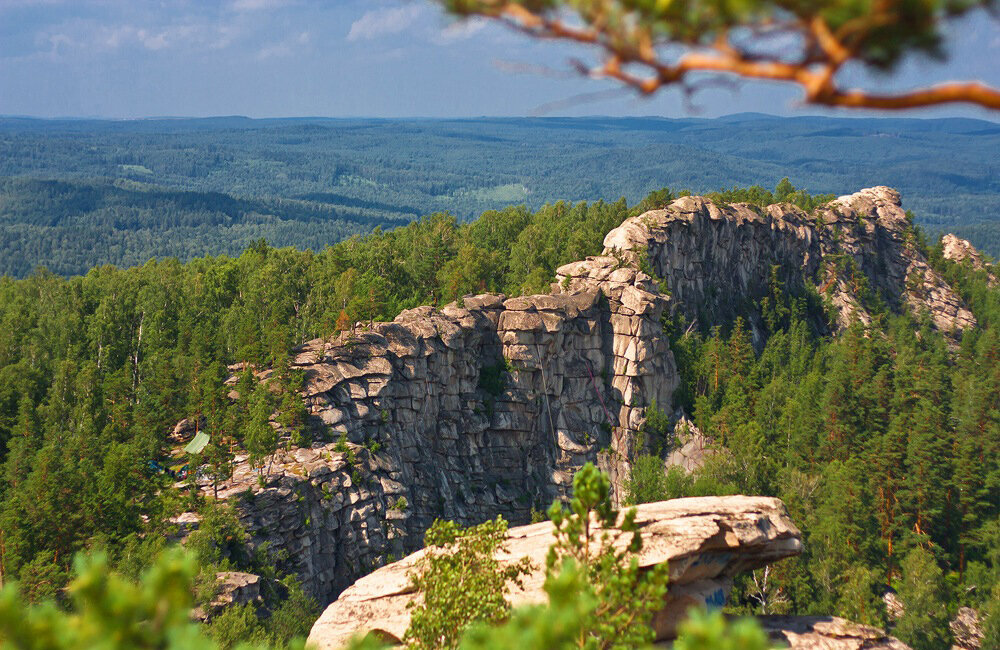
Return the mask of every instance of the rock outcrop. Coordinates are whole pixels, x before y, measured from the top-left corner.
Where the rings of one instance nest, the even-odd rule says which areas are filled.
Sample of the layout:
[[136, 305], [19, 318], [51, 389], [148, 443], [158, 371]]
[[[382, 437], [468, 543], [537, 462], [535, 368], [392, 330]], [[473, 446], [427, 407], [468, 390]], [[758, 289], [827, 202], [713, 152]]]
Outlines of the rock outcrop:
[[[589, 460], [608, 472], [619, 495], [638, 451], [636, 441], [652, 404], [669, 410], [679, 377], [660, 316], [674, 314], [707, 326], [743, 315], [760, 341], [766, 330], [756, 302], [771, 289], [772, 273], [790, 290], [824, 296], [839, 328], [854, 318], [869, 320], [872, 301], [925, 313], [941, 329], [955, 334], [976, 321], [918, 250], [895, 190], [874, 188], [840, 198], [809, 216], [794, 206], [719, 205], [700, 197], [681, 197], [664, 209], [628, 219], [605, 237], [605, 254], [562, 266], [550, 294], [510, 298], [500, 295], [471, 296], [443, 308], [422, 307], [403, 312], [394, 320], [304, 344], [295, 350], [291, 365], [305, 374], [303, 394], [317, 444], [278, 455], [261, 487], [246, 464], [221, 489], [223, 498], [239, 499], [241, 516], [256, 543], [267, 541], [287, 557], [280, 568], [299, 574], [306, 591], [325, 604], [362, 575], [420, 547], [424, 531], [439, 516], [467, 525], [502, 515], [514, 525], [530, 522], [530, 513], [568, 495], [573, 473]], [[704, 438], [689, 434], [677, 440], [674, 462], [690, 470], [703, 460]], [[345, 445], [330, 444], [343, 436]]]
[[947, 234], [942, 237], [942, 254], [944, 258], [960, 264], [967, 262], [974, 270], [986, 270], [989, 286], [993, 287], [1000, 283], [995, 266], [987, 263], [986, 258], [967, 240], [959, 238], [952, 234]]
[[980, 650], [985, 636], [977, 610], [968, 607], [960, 607], [955, 616], [949, 623], [949, 627], [954, 639], [952, 650]]
[[192, 618], [202, 622], [207, 622], [229, 607], [250, 604], [261, 608], [264, 603], [261, 591], [263, 578], [254, 574], [239, 572], [217, 572], [216, 577], [216, 597], [204, 608], [196, 608], [192, 613]]
[[673, 447], [666, 456], [664, 463], [665, 472], [672, 467], [678, 467], [689, 474], [703, 467], [707, 458], [716, 452], [711, 446], [711, 441], [680, 411], [675, 416], [675, 421], [673, 433]]
[[947, 234], [942, 237], [941, 243], [942, 245], [942, 253], [945, 258], [960, 263], [968, 260], [975, 270], [985, 268], [986, 264], [982, 255], [968, 240], [962, 239], [952, 234]]
[[883, 630], [871, 626], [854, 623], [841, 618], [813, 616], [804, 617], [784, 616], [759, 616], [758, 618], [771, 640], [783, 644], [792, 650], [910, 650], [909, 646], [886, 634]]
[[[836, 324], [842, 328], [856, 318], [870, 323], [869, 305], [876, 296], [892, 308], [927, 313], [937, 328], [956, 333], [975, 325], [974, 317], [916, 247], [911, 225], [895, 189], [878, 186], [839, 198], [809, 214], [790, 204], [770, 205], [765, 210], [748, 204], [719, 205], [703, 197], [681, 197], [665, 208], [628, 219], [604, 238], [605, 255], [638, 263], [646, 256], [657, 276], [664, 280], [671, 294], [670, 310], [705, 325], [727, 322], [738, 316], [746, 317], [759, 342], [765, 330], [757, 314], [747, 308], [768, 294], [773, 270], [788, 291], [818, 290], [836, 310]], [[559, 270], [573, 288], [590, 277], [574, 265]]]
[[[653, 624], [658, 638], [672, 638], [678, 622], [690, 606], [697, 604], [723, 605], [728, 594], [733, 576], [800, 553], [801, 537], [780, 499], [736, 496], [691, 498], [641, 505], [636, 520], [642, 531], [644, 544], [638, 559], [642, 568], [669, 562], [670, 589], [662, 611], [654, 617]], [[423, 550], [361, 578], [328, 607], [313, 626], [308, 642], [320, 650], [339, 650], [353, 635], [374, 633], [387, 640], [400, 640], [409, 624], [410, 612], [408, 605], [417, 597], [410, 585], [409, 574], [427, 551]], [[529, 558], [536, 569], [523, 579], [521, 588], [514, 587], [508, 600], [514, 605], [545, 603], [547, 598], [543, 590], [545, 557], [553, 540], [552, 523], [544, 523], [509, 529], [506, 551], [497, 555], [501, 563], [515, 562], [524, 557]]]
[[500, 514], [513, 523], [527, 523], [533, 507], [540, 510], [568, 495], [573, 473], [589, 460], [607, 470], [619, 487], [627, 475], [635, 438], [650, 403], [669, 404], [677, 381], [676, 368], [659, 319], [666, 302], [644, 273], [626, 267], [609, 270], [608, 277], [589, 289], [508, 299], [492, 295], [470, 297], [439, 310], [423, 307], [403, 312], [392, 323], [374, 323], [364, 331], [309, 342], [297, 349], [291, 365], [305, 374], [304, 398], [318, 437], [333, 440], [343, 437], [353, 451], [354, 463], [332, 443], [278, 455], [263, 488], [248, 466], [239, 466], [232, 480], [222, 484], [220, 496], [252, 495], [240, 501], [241, 515], [254, 540], [288, 552], [283, 568], [300, 574], [307, 591], [325, 603], [361, 575], [422, 545], [422, 535], [436, 517], [444, 517], [468, 525]]

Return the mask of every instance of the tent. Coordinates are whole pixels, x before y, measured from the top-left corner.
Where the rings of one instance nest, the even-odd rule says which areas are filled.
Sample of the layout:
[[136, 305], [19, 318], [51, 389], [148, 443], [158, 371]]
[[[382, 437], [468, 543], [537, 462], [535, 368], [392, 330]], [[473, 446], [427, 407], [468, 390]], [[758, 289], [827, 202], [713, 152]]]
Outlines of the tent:
[[209, 436], [204, 432], [200, 432], [184, 447], [184, 451], [191, 454], [197, 454], [202, 452], [210, 440]]

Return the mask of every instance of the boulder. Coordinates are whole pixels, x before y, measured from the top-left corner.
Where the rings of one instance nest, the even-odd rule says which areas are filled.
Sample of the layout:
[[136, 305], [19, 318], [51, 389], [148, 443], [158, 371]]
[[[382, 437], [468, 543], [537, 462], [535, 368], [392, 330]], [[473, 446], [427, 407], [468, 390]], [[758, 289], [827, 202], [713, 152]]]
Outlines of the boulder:
[[961, 607], [948, 625], [955, 641], [952, 650], [979, 650], [982, 646], [984, 634], [978, 613], [975, 609], [967, 607]]
[[711, 446], [711, 442], [682, 411], [675, 415], [676, 420], [673, 432], [673, 446], [664, 461], [664, 469], [668, 471], [673, 466], [679, 467], [689, 474], [703, 467], [706, 461], [715, 451]]
[[785, 644], [792, 650], [910, 650], [907, 645], [876, 627], [854, 623], [841, 618], [816, 616], [762, 616], [758, 618], [771, 640]]
[[882, 598], [885, 605], [888, 618], [891, 624], [901, 618], [905, 611], [905, 606], [894, 590], [888, 590], [883, 594]]
[[219, 615], [227, 608], [251, 603], [257, 606], [262, 605], [263, 601], [261, 593], [261, 577], [253, 573], [231, 572], [217, 572], [216, 577], [216, 596], [205, 609], [197, 608], [192, 612], [192, 617], [199, 621], [206, 622]]
[[[693, 604], [721, 605], [725, 602], [733, 576], [797, 554], [801, 551], [801, 536], [780, 500], [766, 497], [731, 496], [686, 498], [638, 506], [637, 522], [642, 532], [644, 544], [639, 556], [640, 567], [649, 567], [669, 562], [670, 588], [663, 609], [652, 622], [659, 639], [671, 638], [686, 609]], [[408, 605], [418, 597], [411, 586], [410, 573], [427, 551], [421, 550], [399, 561], [381, 568], [356, 582], [328, 607], [313, 626], [308, 642], [318, 650], [339, 650], [353, 635], [373, 633], [387, 640], [400, 640], [409, 624], [410, 614]], [[510, 528], [505, 550], [497, 555], [501, 563], [511, 563], [527, 556], [536, 568], [524, 578], [522, 587], [512, 589], [508, 599], [515, 606], [546, 602], [543, 589], [545, 558], [553, 539], [551, 522]]]

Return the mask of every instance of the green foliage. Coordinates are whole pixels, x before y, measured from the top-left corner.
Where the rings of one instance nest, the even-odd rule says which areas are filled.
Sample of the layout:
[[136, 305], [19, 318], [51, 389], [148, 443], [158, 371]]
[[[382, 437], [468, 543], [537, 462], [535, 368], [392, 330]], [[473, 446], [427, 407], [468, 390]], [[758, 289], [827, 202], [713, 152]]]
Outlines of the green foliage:
[[254, 394], [250, 414], [250, 421], [243, 434], [243, 443], [249, 455], [249, 462], [263, 472], [266, 458], [272, 455], [277, 450], [278, 433], [271, 423], [271, 417], [273, 412], [272, 395], [266, 384], [260, 384]]
[[982, 649], [1000, 648], [1000, 580], [994, 586], [992, 591], [985, 605], [981, 611], [984, 636], [982, 642]]
[[898, 638], [916, 650], [930, 650], [949, 646], [951, 641], [948, 625], [949, 616], [945, 604], [946, 597], [943, 576], [932, 555], [927, 551], [919, 547], [914, 547], [905, 557], [901, 566], [903, 577], [899, 587], [899, 596], [905, 607], [904, 613], [897, 623], [894, 632]]
[[341, 453], [347, 453], [350, 449], [347, 443], [347, 436], [346, 432], [342, 432], [335, 444], [334, 451]]
[[773, 192], [767, 190], [760, 186], [756, 185], [744, 188], [738, 187], [708, 194], [713, 200], [724, 203], [748, 203], [762, 208], [777, 203], [791, 203], [808, 212], [836, 198], [833, 194], [810, 195], [806, 190], [797, 190], [785, 176], [777, 185]]
[[650, 448], [654, 453], [659, 454], [667, 452], [672, 444], [674, 427], [669, 414], [664, 410], [653, 400], [645, 411], [645, 419], [640, 429], [640, 435], [636, 442], [638, 448]]
[[[930, 232], [953, 231], [993, 254], [1000, 254], [1000, 228], [988, 216], [1000, 210], [989, 169], [997, 162], [998, 136], [987, 123], [970, 120], [860, 120], [805, 117], [792, 120], [746, 115], [721, 120], [607, 119], [499, 119], [421, 121], [181, 120], [131, 122], [3, 120], [5, 155], [0, 168], [0, 273], [23, 278], [41, 264], [59, 274], [83, 274], [96, 265], [139, 266], [154, 258], [175, 257], [183, 261], [203, 256], [238, 255], [256, 240], [315, 251], [378, 227], [387, 231], [426, 214], [448, 211], [463, 221], [523, 201], [531, 211], [560, 199], [576, 202], [624, 195], [640, 212], [664, 205], [675, 193], [658, 189], [666, 182], [698, 192], [777, 179], [774, 169], [784, 169], [798, 185], [838, 193], [858, 188], [859, 179], [879, 178], [899, 189]], [[476, 245], [463, 251], [459, 243], [456, 258], [441, 265], [442, 301], [481, 291], [496, 265], [506, 265], [504, 248]], [[516, 198], [477, 190], [519, 185], [527, 191]], [[502, 238], [517, 239], [517, 221], [493, 231]], [[946, 164], [935, 155], [942, 147], [950, 147]], [[344, 305], [338, 302], [326, 336]], [[153, 171], [136, 175], [136, 167]]]
[[[190, 620], [192, 582], [198, 569], [194, 556], [177, 548], [165, 553], [146, 571], [138, 585], [109, 570], [107, 558], [101, 554], [90, 557], [79, 555], [75, 562], [75, 577], [67, 588], [69, 607], [65, 611], [49, 601], [36, 605], [25, 604], [15, 584], [6, 585], [0, 593], [0, 643], [15, 650], [76, 650], [80, 648], [99, 648], [128, 650], [139, 649], [213, 650], [233, 647], [228, 644], [218, 645], [207, 636], [204, 629]], [[246, 611], [235, 610], [223, 623], [231, 629], [240, 625], [235, 620], [248, 617]], [[263, 647], [240, 644], [239, 648]], [[288, 646], [302, 648], [302, 642]]]
[[485, 365], [481, 368], [478, 383], [478, 387], [492, 397], [497, 398], [501, 396], [506, 387], [510, 369], [510, 364], [506, 358], [500, 357], [495, 364]]
[[550, 601], [546, 606], [525, 607], [515, 610], [506, 624], [496, 627], [480, 624], [472, 627], [464, 636], [459, 647], [463, 650], [501, 650], [511, 648], [531, 650], [565, 649], [582, 647], [581, 639], [586, 642], [591, 638], [588, 633], [591, 620], [598, 606], [598, 602], [589, 583], [584, 569], [574, 563], [567, 563], [562, 566], [557, 574], [549, 574], [543, 587]]
[[625, 500], [628, 504], [640, 504], [658, 501], [666, 498], [667, 490], [667, 480], [663, 461], [658, 455], [642, 454], [634, 460], [625, 489], [626, 493]]
[[772, 647], [766, 634], [755, 621], [748, 618], [731, 623], [727, 622], [720, 611], [706, 612], [699, 609], [692, 609], [687, 620], [681, 623], [678, 629], [678, 638], [672, 647], [676, 650], [766, 650]]
[[640, 572], [637, 555], [642, 546], [641, 535], [635, 522], [636, 510], [630, 509], [620, 516], [611, 503], [609, 478], [588, 462], [573, 478], [573, 497], [567, 507], [557, 502], [549, 509], [549, 517], [554, 526], [555, 541], [547, 557], [547, 575], [549, 579], [565, 570], [580, 569], [586, 586], [583, 594], [590, 594], [599, 605], [588, 617], [578, 635], [577, 646], [588, 648], [620, 648], [646, 644], [653, 640], [650, 622], [654, 613], [660, 609], [667, 589], [668, 571], [665, 564]]
[[[270, 648], [282, 648], [290, 645], [294, 647], [300, 645], [300, 640], [306, 637], [320, 611], [315, 601], [306, 596], [298, 582], [291, 578], [285, 578], [283, 588], [288, 593], [273, 610], [265, 613], [252, 604], [227, 607], [222, 613], [211, 620], [208, 626], [208, 633], [222, 650], [241, 646], [247, 643]], [[274, 594], [264, 593], [268, 600], [274, 601]]]
[[[914, 547], [929, 549], [941, 570], [954, 572], [954, 586], [933, 596], [940, 607], [979, 606], [977, 591], [993, 588], [996, 562], [991, 553], [1000, 504], [989, 497], [1000, 483], [996, 458], [1000, 437], [996, 395], [1000, 382], [995, 361], [1000, 347], [992, 323], [998, 304], [984, 277], [946, 268], [985, 327], [965, 335], [960, 349], [950, 353], [942, 335], [905, 317], [886, 317], [884, 325], [854, 326], [835, 339], [821, 338], [802, 320], [779, 325], [756, 355], [737, 326], [728, 336], [718, 329], [706, 337], [696, 332], [678, 338], [673, 345], [683, 384], [674, 397], [691, 413], [702, 432], [714, 442], [713, 457], [692, 477], [674, 469], [663, 479], [655, 471], [655, 462], [639, 459], [632, 473], [655, 487], [644, 500], [696, 494], [695, 483], [707, 480], [734, 492], [781, 496], [805, 535], [803, 556], [773, 568], [770, 590], [799, 614], [834, 615], [882, 626], [887, 621], [880, 595], [889, 584], [908, 578], [902, 559]], [[733, 608], [740, 612], [760, 611], [750, 581], [738, 581], [733, 592]]]
[[261, 627], [257, 615], [256, 608], [251, 604], [246, 604], [229, 607], [218, 616], [213, 619], [208, 626], [208, 634], [221, 650], [229, 650], [245, 640], [260, 643], [264, 640], [261, 636]]
[[527, 559], [503, 567], [493, 558], [496, 552], [503, 549], [507, 536], [507, 524], [501, 517], [464, 530], [452, 522], [436, 520], [425, 534], [425, 544], [434, 549], [421, 559], [411, 577], [412, 587], [421, 593], [420, 602], [413, 607], [410, 624], [404, 639], [409, 647], [428, 649], [457, 647], [463, 631], [470, 624], [481, 621], [495, 626], [508, 618], [510, 606], [506, 599], [510, 583], [520, 584], [520, 576], [530, 572], [531, 566]]
[[[464, 650], [486, 650], [516, 648], [539, 650], [581, 648], [648, 648], [653, 637], [649, 623], [653, 612], [660, 610], [666, 590], [667, 570], [665, 565], [644, 573], [638, 571], [635, 555], [641, 548], [641, 538], [636, 527], [634, 509], [620, 518], [610, 502], [610, 481], [590, 463], [574, 475], [574, 496], [568, 508], [555, 503], [550, 510], [557, 538], [548, 555], [544, 588], [548, 598], [548, 604], [520, 608], [508, 613], [501, 603], [506, 581], [495, 566], [486, 567], [489, 581], [463, 582], [471, 590], [486, 589], [486, 593], [464, 594], [454, 575], [456, 566], [480, 568], [478, 558], [468, 563], [469, 554], [450, 549], [448, 589], [452, 599], [435, 599], [431, 607], [425, 597], [423, 613], [439, 623], [431, 635], [432, 641]], [[691, 620], [682, 626], [676, 646], [692, 650], [714, 650], [719, 649], [764, 650], [770, 647], [760, 627], [753, 620], [728, 624], [718, 612], [708, 615], [693, 609]], [[482, 617], [458, 638], [457, 633], [470, 619], [454, 617], [453, 599], [491, 602], [503, 616]], [[433, 539], [450, 544], [470, 533], [452, 524], [435, 523]], [[483, 552], [492, 555], [501, 539], [489, 542], [497, 524], [490, 522], [490, 530], [477, 532]], [[376, 640], [369, 638], [349, 646], [354, 650], [378, 647]]]

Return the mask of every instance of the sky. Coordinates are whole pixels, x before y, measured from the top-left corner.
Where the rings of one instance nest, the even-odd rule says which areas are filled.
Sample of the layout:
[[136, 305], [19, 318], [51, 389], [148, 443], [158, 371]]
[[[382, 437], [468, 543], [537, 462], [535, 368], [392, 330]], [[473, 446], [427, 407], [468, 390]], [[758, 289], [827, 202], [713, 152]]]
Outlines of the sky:
[[[651, 99], [640, 98], [611, 81], [582, 78], [571, 71], [569, 60], [593, 55], [578, 46], [537, 41], [485, 21], [455, 22], [428, 0], [0, 0], [0, 115], [131, 118], [162, 116], [246, 115], [252, 117], [320, 116], [335, 117], [449, 117], [551, 115], [642, 115], [711, 117], [747, 111], [786, 115], [819, 114], [861, 115], [856, 111], [837, 113], [800, 105], [798, 89], [773, 84], [741, 82], [737, 88], [703, 90], [689, 101], [677, 90], [664, 90]], [[872, 88], [896, 90], [932, 81], [974, 77], [1000, 86], [1000, 22], [981, 13], [950, 26], [949, 62], [908, 61], [891, 80], [848, 74], [849, 78]], [[947, 107], [910, 113], [916, 116], [958, 115], [996, 119], [996, 114], [969, 107]]]

